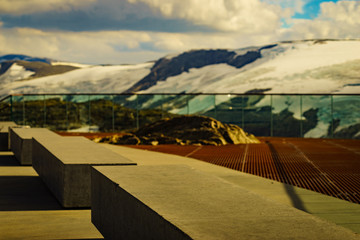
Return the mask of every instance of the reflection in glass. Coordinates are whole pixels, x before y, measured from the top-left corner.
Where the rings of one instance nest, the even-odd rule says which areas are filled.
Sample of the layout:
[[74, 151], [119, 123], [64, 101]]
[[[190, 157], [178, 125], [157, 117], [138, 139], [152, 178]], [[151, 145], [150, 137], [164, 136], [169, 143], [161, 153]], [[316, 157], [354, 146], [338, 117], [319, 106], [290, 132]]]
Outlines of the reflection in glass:
[[91, 131], [90, 112], [90, 95], [66, 95], [66, 99], [67, 119], [68, 125], [67, 127], [69, 131], [72, 131], [87, 132]]
[[68, 129], [67, 107], [68, 103], [66, 100], [66, 96], [62, 95], [45, 95], [44, 99], [45, 103], [45, 118], [44, 125], [50, 129], [53, 130], [63, 131], [67, 131], [69, 128]]
[[135, 130], [137, 126], [137, 96], [135, 95], [114, 95], [113, 98], [114, 110], [113, 108], [114, 120], [113, 126], [114, 132], [119, 132], [124, 131]]
[[90, 118], [89, 123], [91, 127], [91, 131], [106, 132], [112, 132], [114, 131], [113, 110], [114, 112], [113, 97], [110, 95], [95, 95], [90, 97], [89, 112], [90, 110]]
[[243, 95], [244, 113], [244, 130], [256, 136], [272, 136], [272, 118], [271, 111], [272, 113], [271, 100], [271, 96], [267, 95]]
[[327, 95], [303, 95], [302, 98], [302, 109], [303, 125], [302, 123], [303, 136], [309, 138], [331, 137], [332, 121], [331, 98], [331, 96]]
[[23, 117], [24, 125], [29, 125], [33, 127], [43, 127], [45, 122], [45, 105], [46, 101], [45, 100], [44, 95], [31, 95], [29, 96], [24, 96], [23, 101]]
[[11, 96], [5, 99], [2, 99], [2, 101], [0, 101], [0, 121], [10, 121], [12, 120], [12, 116], [11, 116], [12, 111], [11, 100], [12, 102]]
[[83, 94], [69, 95], [43, 95], [15, 95], [4, 99], [0, 103], [0, 120], [12, 120], [21, 125], [29, 125], [33, 127], [46, 127], [53, 130], [68, 131], [82, 131], [121, 132], [135, 130], [140, 127], [164, 118], [187, 114], [192, 114], [212, 117], [224, 123], [236, 124], [256, 136], [310, 137], [315, 138], [325, 137], [346, 138], [359, 138], [360, 126], [360, 95], [258, 95], [218, 94], [214, 95], [208, 94], [142, 94], [89, 95]]
[[216, 103], [215, 114], [214, 114], [216, 119], [224, 123], [230, 124], [234, 124], [244, 128], [244, 112], [245, 106], [244, 97], [240, 95], [228, 94], [226, 95], [216, 95]]
[[333, 138], [360, 138], [360, 95], [355, 95], [341, 96], [333, 95], [333, 123], [334, 121], [333, 128]]
[[137, 128], [139, 128], [147, 124], [149, 124], [157, 121], [163, 118], [164, 115], [162, 103], [163, 103], [163, 96], [161, 95], [137, 95], [136, 102], [137, 100], [138, 109], [137, 107], [138, 113], [138, 119]]
[[272, 127], [273, 125], [272, 134], [273, 136], [282, 137], [301, 137], [302, 132], [301, 127], [302, 127], [301, 110], [301, 97], [299, 96], [277, 95], [279, 96], [272, 96]]

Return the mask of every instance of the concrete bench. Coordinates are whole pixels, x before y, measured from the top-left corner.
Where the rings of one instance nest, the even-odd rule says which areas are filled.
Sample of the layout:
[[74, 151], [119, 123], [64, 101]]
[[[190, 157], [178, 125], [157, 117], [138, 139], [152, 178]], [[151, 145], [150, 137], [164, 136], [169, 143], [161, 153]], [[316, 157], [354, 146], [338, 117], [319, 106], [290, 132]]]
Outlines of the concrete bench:
[[9, 127], [17, 126], [16, 123], [12, 122], [0, 122], [0, 151], [8, 151], [9, 149]]
[[125, 239], [129, 240], [154, 239], [160, 240], [165, 239], [203, 239], [225, 240], [238, 239], [318, 239], [322, 240], [339, 239], [358, 239], [354, 233], [346, 229], [319, 219], [302, 211], [269, 200], [223, 180], [191, 168], [180, 165], [164, 165], [160, 166], [142, 166], [121, 168], [117, 167], [97, 166], [92, 168], [92, 221], [106, 239]]
[[37, 136], [33, 138], [32, 149], [32, 160], [33, 166], [36, 171], [64, 208], [88, 207], [92, 206], [91, 205], [90, 193], [91, 189], [91, 174], [90, 167], [96, 165], [136, 165], [135, 163], [110, 150], [83, 137], [71, 137], [49, 138], [45, 136]]
[[21, 165], [32, 165], [32, 145], [33, 137], [40, 136], [46, 137], [47, 139], [54, 138], [63, 138], [55, 133], [45, 128], [19, 128], [15, 127], [9, 129], [10, 141], [10, 148]]

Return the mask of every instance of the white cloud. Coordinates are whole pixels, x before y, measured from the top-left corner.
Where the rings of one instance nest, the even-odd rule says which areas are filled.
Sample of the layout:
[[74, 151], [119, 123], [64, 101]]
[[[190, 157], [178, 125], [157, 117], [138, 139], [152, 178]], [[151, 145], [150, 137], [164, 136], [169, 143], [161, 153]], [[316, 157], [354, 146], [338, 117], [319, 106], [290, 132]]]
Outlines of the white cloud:
[[292, 39], [315, 38], [360, 38], [360, 2], [356, 1], [340, 1], [336, 3], [332, 2], [324, 2], [319, 6], [321, 7], [319, 15], [316, 19], [311, 20], [297, 19], [292, 20], [293, 27], [291, 29], [285, 30], [282, 36], [283, 39]]
[[153, 9], [167, 18], [182, 19], [189, 21], [197, 25], [205, 25], [221, 31], [235, 31], [245, 33], [253, 33], [270, 32], [279, 27], [281, 15], [283, 14], [281, 8], [258, 0], [199, 0], [195, 1], [191, 0], [128, 0], [129, 2], [134, 3], [140, 2], [145, 3]]
[[55, 10], [60, 11], [68, 11], [72, 9], [77, 9], [88, 5], [96, 2], [98, 0], [39, 0], [1, 0], [0, 9], [0, 14], [12, 14], [16, 15], [27, 14], [42, 12]]
[[278, 5], [282, 7], [283, 8], [290, 8], [295, 12], [299, 13], [303, 13], [303, 8], [307, 2], [312, 1], [310, 0], [264, 0], [262, 1], [270, 4], [277, 5]]
[[147, 33], [126, 31], [113, 32], [109, 31], [99, 32], [82, 32], [78, 33], [74, 32], [44, 31], [28, 28], [18, 28], [12, 29], [0, 28], [0, 54], [8, 54], [10, 53], [25, 54], [33, 56], [47, 57], [59, 60], [79, 62], [82, 63], [129, 63], [146, 61], [159, 56], [159, 53], [143, 50], [139, 47], [142, 42], [150, 41], [150, 37]]
[[360, 2], [356, 1], [341, 1], [336, 3], [330, 2], [325, 2], [321, 4], [321, 14], [320, 19], [336, 21], [338, 23], [344, 24], [355, 25], [360, 24]]
[[151, 60], [155, 60], [170, 53], [175, 53], [195, 49], [228, 48], [232, 49], [252, 45], [260, 45], [275, 41], [272, 37], [266, 34], [250, 35], [244, 38], [243, 34], [231, 33], [163, 33], [157, 32], [123, 31], [77, 32], [51, 31], [46, 31], [29, 28], [17, 28], [9, 29], [0, 27], [0, 55], [5, 54], [14, 53], [42, 57], [47, 57], [59, 60], [83, 63], [95, 63], [99, 64], [106, 63], [118, 64], [125, 63], [137, 63]]

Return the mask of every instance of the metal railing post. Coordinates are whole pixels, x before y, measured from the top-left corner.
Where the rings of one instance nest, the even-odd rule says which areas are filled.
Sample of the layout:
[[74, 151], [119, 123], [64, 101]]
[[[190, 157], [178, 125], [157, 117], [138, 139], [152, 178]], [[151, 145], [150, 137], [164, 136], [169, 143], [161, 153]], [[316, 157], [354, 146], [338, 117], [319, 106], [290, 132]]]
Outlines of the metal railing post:
[[115, 109], [114, 103], [115, 105], [114, 100], [114, 95], [111, 95], [112, 103], [112, 131], [114, 134], [115, 130], [115, 111], [114, 107]]
[[69, 129], [69, 117], [68, 104], [68, 100], [66, 100], [65, 105], [66, 103], [65, 107], [66, 105], [66, 128], [68, 132]]
[[22, 111], [23, 109], [23, 115], [22, 113], [23, 117], [23, 122], [22, 120], [24, 126], [25, 124], [25, 97], [24, 95], [22, 100], [23, 102], [23, 106]]
[[91, 126], [91, 105], [90, 98], [91, 100], [91, 95], [88, 95], [88, 132], [90, 132]]
[[43, 97], [43, 101], [44, 105], [43, 104], [44, 110], [44, 117], [43, 115], [44, 119], [43, 127], [47, 126], [46, 125], [46, 110], [47, 112], [46, 105], [46, 96], [44, 93]]
[[303, 109], [302, 103], [303, 105], [302, 100], [302, 95], [300, 95], [300, 137], [303, 138], [303, 111], [302, 107]]
[[245, 105], [244, 96], [242, 96], [242, 102], [241, 100], [242, 106], [242, 128], [244, 131], [245, 121]]
[[10, 95], [10, 120], [13, 121], [14, 121], [13, 110], [13, 97], [14, 96]]
[[330, 137], [333, 138], [334, 136], [334, 120], [333, 113], [334, 115], [333, 109], [334, 105], [333, 107], [333, 95], [330, 95], [331, 101], [331, 130]]
[[136, 128], [139, 129], [139, 107], [138, 96], [140, 95], [136, 95]]
[[270, 111], [270, 136], [273, 137], [273, 95], [270, 95], [270, 106], [271, 104], [270, 108], [271, 106]]

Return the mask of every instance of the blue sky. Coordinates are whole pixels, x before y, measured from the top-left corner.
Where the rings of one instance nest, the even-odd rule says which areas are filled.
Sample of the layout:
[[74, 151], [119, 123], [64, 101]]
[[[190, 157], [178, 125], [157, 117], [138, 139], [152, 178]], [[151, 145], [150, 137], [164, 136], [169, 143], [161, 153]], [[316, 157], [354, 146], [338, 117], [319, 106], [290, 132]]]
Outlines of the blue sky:
[[301, 13], [296, 13], [293, 17], [293, 18], [304, 19], [313, 19], [317, 17], [318, 17], [320, 10], [320, 4], [323, 2], [333, 2], [335, 3], [339, 1], [337, 0], [326, 1], [322, 0], [310, 0], [312, 1], [308, 1], [303, 7], [303, 12]]
[[114, 64], [143, 62], [156, 59], [167, 54], [185, 51], [190, 49], [207, 48], [238, 48], [254, 45], [270, 44], [278, 41], [315, 38], [360, 38], [360, 2], [352, 0], [333, 0], [329, 1], [317, 0], [163, 0], [85, 0], [78, 1], [69, 0], [0, 0], [0, 55], [11, 53], [18, 53], [84, 63], [101, 64], [109, 63]]

